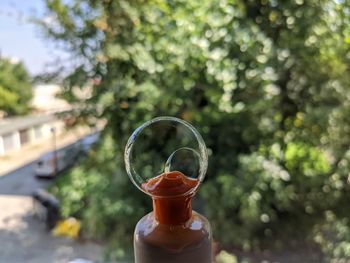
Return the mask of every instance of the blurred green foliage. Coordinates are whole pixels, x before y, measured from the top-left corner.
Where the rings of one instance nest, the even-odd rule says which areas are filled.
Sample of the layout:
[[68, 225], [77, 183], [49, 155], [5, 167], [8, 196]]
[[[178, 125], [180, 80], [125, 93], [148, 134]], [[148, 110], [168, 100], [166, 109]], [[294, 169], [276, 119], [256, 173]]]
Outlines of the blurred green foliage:
[[22, 115], [28, 113], [30, 107], [29, 103], [32, 97], [32, 88], [28, 72], [27, 71], [22, 63], [15, 63], [5, 58], [0, 58], [0, 111], [3, 111], [7, 116], [18, 115]]
[[[75, 214], [82, 218], [88, 235], [112, 241], [112, 255], [122, 257], [131, 243], [133, 227], [142, 214], [149, 210], [150, 201], [135, 189], [127, 179], [122, 158], [126, 140], [136, 127], [155, 116], [166, 115], [177, 116], [193, 123], [201, 132], [209, 149], [210, 161], [207, 179], [199, 193], [205, 205], [205, 210], [213, 226], [215, 238], [224, 245], [256, 249], [268, 240], [281, 243], [284, 237], [290, 240], [314, 240], [315, 233], [320, 233], [323, 244], [329, 235], [322, 235], [327, 223], [326, 213], [333, 213], [336, 219], [350, 216], [347, 206], [350, 196], [347, 178], [349, 174], [348, 155], [350, 140], [350, 55], [350, 5], [347, 1], [313, 0], [278, 1], [270, 0], [253, 1], [225, 0], [204, 1], [128, 0], [111, 1], [75, 0], [66, 5], [61, 0], [46, 0], [49, 15], [54, 16], [54, 23], [42, 24], [48, 37], [64, 45], [78, 64], [64, 82], [65, 92], [61, 95], [68, 101], [79, 106], [77, 115], [91, 125], [101, 118], [108, 120], [102, 143], [81, 166], [77, 167], [57, 184], [55, 192], [62, 197], [64, 215]], [[84, 89], [92, 85], [92, 96], [82, 101], [74, 94], [74, 89]], [[348, 236], [348, 220], [339, 222]]]
[[326, 254], [329, 261], [345, 261], [350, 258], [350, 239], [349, 218], [344, 218], [338, 219], [332, 212], [328, 211], [325, 214], [326, 221], [322, 224], [318, 225], [314, 228], [313, 237], [315, 242], [320, 245], [322, 249]]

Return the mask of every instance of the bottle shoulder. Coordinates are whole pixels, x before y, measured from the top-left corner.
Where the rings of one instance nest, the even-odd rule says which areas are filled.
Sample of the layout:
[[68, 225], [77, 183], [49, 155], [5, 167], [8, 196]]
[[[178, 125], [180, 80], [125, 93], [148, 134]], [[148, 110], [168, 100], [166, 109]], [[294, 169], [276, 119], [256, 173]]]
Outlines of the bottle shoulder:
[[145, 242], [160, 246], [164, 246], [169, 249], [174, 250], [180, 250], [186, 247], [197, 244], [206, 240], [211, 240], [211, 228], [209, 222], [205, 217], [194, 211], [193, 211], [190, 219], [185, 223], [181, 225], [169, 225], [159, 224], [155, 219], [153, 212], [148, 214], [142, 218], [140, 220], [136, 226], [135, 231], [135, 240], [139, 242]]
[[158, 223], [156, 220], [153, 212], [151, 212], [143, 217], [139, 220], [136, 226], [135, 231], [143, 231], [148, 232], [153, 230], [154, 229], [168, 229], [172, 231], [187, 229], [196, 231], [197, 230], [202, 229], [210, 231], [211, 227], [209, 222], [207, 218], [200, 214], [194, 211], [192, 211], [192, 215], [190, 219], [185, 223], [180, 225], [166, 225]]

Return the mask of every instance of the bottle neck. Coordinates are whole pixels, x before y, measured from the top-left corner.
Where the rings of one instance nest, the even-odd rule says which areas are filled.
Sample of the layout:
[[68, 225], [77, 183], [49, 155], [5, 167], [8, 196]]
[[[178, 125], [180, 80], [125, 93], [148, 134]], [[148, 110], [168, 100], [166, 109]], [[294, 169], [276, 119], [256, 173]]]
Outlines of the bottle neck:
[[193, 195], [187, 195], [189, 196], [171, 197], [153, 198], [153, 209], [155, 218], [160, 224], [171, 225], [180, 225], [185, 223], [191, 218], [192, 214], [192, 199]]

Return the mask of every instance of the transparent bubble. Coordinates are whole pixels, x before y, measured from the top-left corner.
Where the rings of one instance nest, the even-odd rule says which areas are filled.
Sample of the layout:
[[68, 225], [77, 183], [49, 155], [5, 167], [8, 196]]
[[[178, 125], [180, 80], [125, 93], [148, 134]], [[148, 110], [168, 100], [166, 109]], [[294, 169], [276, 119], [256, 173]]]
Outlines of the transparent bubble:
[[191, 178], [197, 178], [197, 174], [199, 169], [200, 169], [200, 155], [198, 152], [191, 148], [184, 147], [176, 150], [171, 154], [165, 164], [165, 167], [164, 172], [179, 171]]
[[142, 191], [146, 193], [141, 186], [148, 180], [157, 176], [165, 172], [179, 171], [188, 177], [199, 180], [199, 182], [203, 181], [206, 173], [208, 160], [207, 151], [205, 144], [201, 136], [195, 128], [190, 124], [180, 119], [172, 117], [158, 117], [145, 123], [135, 130], [130, 137], [126, 146], [124, 156], [127, 173], [133, 183]]

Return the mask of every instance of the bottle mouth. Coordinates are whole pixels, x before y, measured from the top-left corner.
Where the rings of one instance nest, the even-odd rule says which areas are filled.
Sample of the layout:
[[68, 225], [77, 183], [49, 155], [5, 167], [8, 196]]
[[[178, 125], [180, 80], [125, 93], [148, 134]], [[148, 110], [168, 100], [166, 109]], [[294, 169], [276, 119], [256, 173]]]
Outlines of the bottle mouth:
[[192, 179], [188, 177], [182, 173], [178, 171], [174, 171], [170, 172], [166, 172], [162, 174], [150, 179], [146, 182], [142, 184], [142, 190], [153, 198], [156, 199], [165, 198], [170, 199], [181, 197], [189, 197], [192, 195], [194, 195], [200, 184], [200, 181], [197, 179]]
[[[132, 182], [137, 188], [153, 198], [172, 198], [188, 196], [195, 194], [200, 184], [204, 179], [206, 173], [208, 161], [208, 156], [206, 146], [202, 137], [192, 125], [178, 118], [165, 116], [153, 119], [143, 124], [133, 132], [128, 141], [125, 150], [124, 157], [127, 174]], [[150, 189], [146, 189], [144, 186], [154, 179], [163, 176], [162, 181], [175, 182], [178, 180], [177, 175], [172, 173], [177, 171], [180, 172], [192, 183], [192, 187], [186, 191], [179, 193], [173, 189], [167, 194], [161, 194], [156, 191], [150, 192]], [[156, 155], [159, 151], [159, 156]]]

